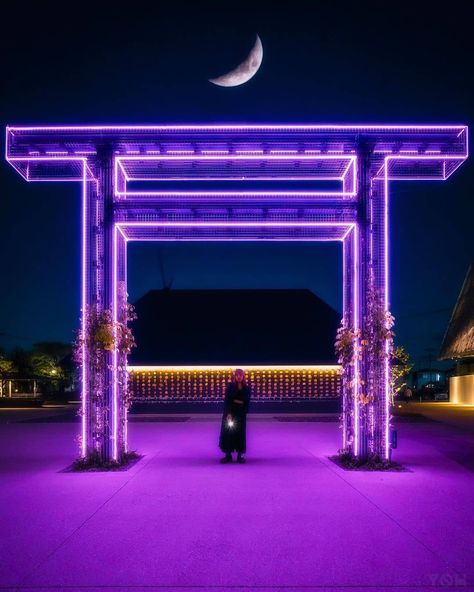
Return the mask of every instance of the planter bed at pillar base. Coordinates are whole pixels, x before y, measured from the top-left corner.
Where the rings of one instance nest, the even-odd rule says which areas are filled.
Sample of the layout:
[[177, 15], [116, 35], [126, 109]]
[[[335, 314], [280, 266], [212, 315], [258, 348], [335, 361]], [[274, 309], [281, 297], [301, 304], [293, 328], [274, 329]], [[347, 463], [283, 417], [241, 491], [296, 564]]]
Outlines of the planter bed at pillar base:
[[80, 458], [75, 461], [65, 472], [98, 472], [121, 471], [126, 471], [135, 465], [143, 456], [134, 451], [123, 454], [119, 461], [102, 461], [98, 458], [92, 458], [88, 459]]
[[358, 458], [351, 453], [344, 452], [327, 458], [333, 462], [341, 468], [350, 471], [366, 471], [377, 472], [381, 471], [388, 472], [404, 472], [408, 470], [398, 463], [394, 461], [389, 461], [377, 455], [371, 456], [365, 459]]

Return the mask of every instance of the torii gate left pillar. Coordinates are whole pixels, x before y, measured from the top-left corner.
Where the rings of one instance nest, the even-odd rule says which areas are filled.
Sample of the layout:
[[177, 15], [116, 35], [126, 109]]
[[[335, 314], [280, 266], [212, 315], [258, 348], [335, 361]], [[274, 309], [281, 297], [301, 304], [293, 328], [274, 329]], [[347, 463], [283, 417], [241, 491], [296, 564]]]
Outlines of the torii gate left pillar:
[[[110, 145], [98, 145], [97, 156], [93, 162], [93, 181], [84, 181], [83, 210], [83, 277], [82, 281], [83, 297], [83, 311], [92, 311], [89, 316], [83, 315], [83, 334], [87, 333], [86, 323], [93, 321], [95, 315], [105, 311], [110, 312], [113, 324], [120, 320], [127, 302], [126, 269], [126, 239], [118, 230], [115, 224], [114, 148]], [[82, 455], [87, 458], [98, 457], [103, 460], [119, 460], [127, 450], [127, 430], [126, 417], [127, 411], [126, 390], [123, 383], [126, 372], [126, 356], [116, 349], [106, 352], [106, 365], [100, 360], [90, 359], [91, 348], [84, 347], [83, 352], [83, 412]]]

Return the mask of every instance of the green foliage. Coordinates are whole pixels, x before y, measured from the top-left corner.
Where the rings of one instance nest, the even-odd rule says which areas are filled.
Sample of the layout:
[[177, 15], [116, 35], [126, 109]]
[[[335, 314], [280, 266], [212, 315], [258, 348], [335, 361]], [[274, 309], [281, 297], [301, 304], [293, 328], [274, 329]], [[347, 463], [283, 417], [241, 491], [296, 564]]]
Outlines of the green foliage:
[[44, 353], [33, 353], [31, 356], [31, 366], [33, 374], [38, 377], [45, 377], [55, 379], [60, 379], [64, 378], [64, 373], [61, 367], [59, 366], [54, 358]]
[[16, 369], [13, 360], [9, 359], [4, 350], [0, 347], [0, 377], [4, 377], [15, 373]]
[[70, 369], [64, 364], [64, 360], [71, 352], [72, 348], [70, 344], [58, 342], [39, 342], [34, 344], [31, 350], [27, 350], [23, 348], [17, 348], [12, 352], [11, 361], [14, 369], [21, 378], [42, 377], [56, 380], [70, 378], [72, 374], [72, 364]]
[[392, 351], [391, 362], [391, 385], [392, 403], [395, 396], [406, 387], [405, 377], [411, 372], [413, 365], [410, 360], [410, 356], [403, 346], [398, 346]]

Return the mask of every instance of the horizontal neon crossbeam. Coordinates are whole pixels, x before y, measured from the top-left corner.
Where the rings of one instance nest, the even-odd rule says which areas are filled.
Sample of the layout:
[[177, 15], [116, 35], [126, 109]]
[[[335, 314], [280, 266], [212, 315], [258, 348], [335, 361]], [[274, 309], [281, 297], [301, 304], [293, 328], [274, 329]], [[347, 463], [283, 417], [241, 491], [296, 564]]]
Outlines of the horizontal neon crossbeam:
[[7, 130], [11, 132], [38, 132], [49, 131], [53, 132], [62, 131], [92, 131], [107, 132], [130, 131], [191, 131], [195, 130], [214, 131], [234, 131], [238, 130], [247, 131], [255, 130], [260, 131], [296, 130], [313, 131], [350, 131], [354, 130], [381, 131], [392, 131], [397, 130], [404, 131], [451, 130], [464, 131], [467, 127], [462, 124], [374, 124], [251, 124], [233, 124], [224, 123], [220, 124], [204, 124], [150, 125], [83, 125], [29, 126], [8, 126]]
[[[116, 156], [114, 161], [115, 193], [116, 197], [139, 196], [145, 197], [158, 196], [165, 190], [165, 183], [177, 183], [181, 184], [212, 182], [237, 183], [243, 192], [248, 183], [263, 183], [277, 187], [280, 182], [292, 182], [319, 183], [327, 181], [340, 183], [340, 187], [333, 189], [318, 189], [317, 185], [308, 194], [312, 196], [331, 196], [352, 197], [356, 195], [356, 171], [357, 157], [352, 155], [318, 154], [287, 154], [282, 150], [275, 154], [208, 154], [178, 154], [130, 156]], [[129, 187], [129, 182], [156, 182], [163, 187], [158, 190], [143, 189], [137, 190]], [[179, 192], [184, 199], [186, 192]], [[226, 195], [226, 191], [221, 191], [221, 195]]]
[[237, 362], [234, 364], [208, 365], [130, 365], [126, 367], [129, 372], [166, 371], [207, 371], [227, 369], [231, 370], [240, 367], [246, 370], [300, 370], [319, 371], [323, 370], [340, 371], [339, 365], [287, 365], [282, 364], [274, 365], [242, 365]]

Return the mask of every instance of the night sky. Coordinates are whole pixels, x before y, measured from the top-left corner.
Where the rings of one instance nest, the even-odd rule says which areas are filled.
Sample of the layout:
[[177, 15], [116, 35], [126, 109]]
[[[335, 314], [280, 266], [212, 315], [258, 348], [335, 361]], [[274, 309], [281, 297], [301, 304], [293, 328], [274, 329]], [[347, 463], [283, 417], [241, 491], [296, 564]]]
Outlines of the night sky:
[[[440, 10], [433, 3], [313, 2], [221, 2], [211, 3], [193, 2], [79, 3], [15, 2], [2, 9], [0, 124], [23, 124], [264, 122], [327, 123], [474, 123], [474, 94], [472, 17], [462, 3], [451, 2]], [[1, 277], [0, 345], [8, 349], [42, 340], [71, 340], [79, 321], [80, 241], [80, 186], [71, 183], [26, 184], [6, 163], [0, 164], [0, 243]], [[474, 218], [474, 161], [469, 161], [447, 182], [403, 182], [391, 185], [392, 310], [397, 320], [397, 342], [405, 345], [418, 365], [427, 365], [430, 353], [435, 357], [469, 263], [474, 260], [472, 229]], [[341, 309], [341, 253], [339, 244], [181, 244], [134, 244], [130, 249], [129, 269], [131, 302], [151, 288], [162, 287], [161, 258], [167, 280], [175, 288], [284, 287], [310, 288], [334, 307]], [[265, 50], [262, 68], [252, 80], [237, 88], [218, 88], [206, 80], [228, 71], [244, 59], [259, 33]]]

